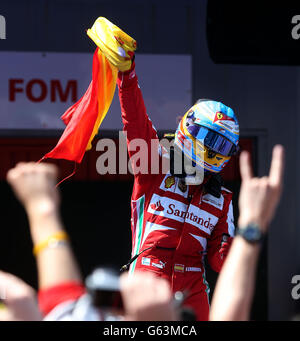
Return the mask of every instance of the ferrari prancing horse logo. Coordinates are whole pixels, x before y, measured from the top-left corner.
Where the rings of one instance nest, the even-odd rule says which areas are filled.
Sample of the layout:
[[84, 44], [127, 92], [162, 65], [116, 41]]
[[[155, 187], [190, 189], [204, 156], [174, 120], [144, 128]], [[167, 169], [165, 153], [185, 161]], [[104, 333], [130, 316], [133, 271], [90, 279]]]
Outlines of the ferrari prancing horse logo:
[[213, 123], [215, 123], [217, 121], [223, 121], [223, 120], [235, 122], [235, 120], [231, 117], [228, 116], [221, 112], [217, 112], [214, 119]]

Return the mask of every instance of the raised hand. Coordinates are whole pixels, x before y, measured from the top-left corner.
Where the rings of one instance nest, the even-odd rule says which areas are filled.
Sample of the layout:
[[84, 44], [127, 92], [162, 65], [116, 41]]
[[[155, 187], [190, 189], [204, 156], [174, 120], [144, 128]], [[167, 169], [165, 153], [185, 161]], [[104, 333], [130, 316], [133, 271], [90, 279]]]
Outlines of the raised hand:
[[242, 180], [242, 184], [239, 199], [239, 207], [240, 211], [239, 222], [239, 227], [243, 227], [251, 223], [257, 224], [265, 233], [273, 217], [281, 195], [284, 169], [284, 147], [280, 145], [276, 145], [273, 149], [272, 160], [269, 175], [261, 178], [253, 177], [252, 168], [250, 162], [250, 156], [248, 152], [242, 152], [240, 156], [240, 169]]
[[59, 201], [59, 197], [58, 192], [55, 187], [57, 180], [57, 170], [56, 166], [48, 164], [39, 164], [31, 162], [32, 163], [20, 163], [14, 168], [7, 173], [7, 180], [13, 189], [18, 199], [19, 199], [26, 209], [30, 208], [32, 206], [49, 204], [49, 203], [57, 205]]
[[124, 72], [130, 70], [132, 63], [134, 59], [134, 52], [137, 48], [137, 44], [135, 40], [107, 19], [103, 17], [99, 17], [95, 22], [91, 29], [86, 32], [99, 48], [103, 54], [109, 61], [112, 65], [116, 66], [119, 71]]

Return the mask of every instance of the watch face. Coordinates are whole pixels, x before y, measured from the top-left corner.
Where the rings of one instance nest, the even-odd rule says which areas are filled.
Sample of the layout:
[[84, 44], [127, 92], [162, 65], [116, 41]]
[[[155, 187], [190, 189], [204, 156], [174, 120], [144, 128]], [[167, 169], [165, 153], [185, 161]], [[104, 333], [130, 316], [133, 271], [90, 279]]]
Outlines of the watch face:
[[242, 231], [242, 235], [247, 241], [252, 242], [260, 241], [262, 235], [261, 232], [258, 227], [250, 226], [248, 226]]
[[248, 239], [253, 240], [257, 240], [255, 239], [259, 238], [259, 232], [258, 230], [253, 228], [249, 228], [246, 232], [245, 235], [246, 235]]

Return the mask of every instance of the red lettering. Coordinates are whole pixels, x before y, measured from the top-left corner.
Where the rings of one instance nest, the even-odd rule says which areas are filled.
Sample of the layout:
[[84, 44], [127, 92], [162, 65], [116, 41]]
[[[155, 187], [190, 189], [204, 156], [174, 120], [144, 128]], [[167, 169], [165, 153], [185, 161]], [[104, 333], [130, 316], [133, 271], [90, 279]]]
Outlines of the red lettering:
[[23, 84], [24, 80], [22, 79], [9, 79], [9, 101], [14, 102], [16, 99], [16, 93], [20, 92], [21, 93], [23, 92], [23, 88], [17, 88], [16, 85], [19, 84]]
[[68, 98], [70, 93], [71, 93], [71, 98], [72, 102], [76, 102], [77, 100], [77, 81], [75, 80], [70, 80], [68, 81], [66, 86], [65, 91], [63, 91], [61, 83], [59, 80], [51, 80], [51, 102], [55, 102], [56, 100], [56, 93], [58, 93], [58, 97], [60, 98], [61, 102], [66, 102]]
[[[24, 79], [9, 79], [9, 101], [13, 102], [16, 101], [16, 94], [25, 92], [28, 99], [33, 102], [41, 102], [45, 100], [48, 94], [48, 87], [45, 81], [41, 79], [31, 79], [24, 87]], [[60, 80], [55, 79], [50, 81], [50, 98], [51, 102], [61, 101], [62, 102], [66, 102], [69, 98], [73, 103], [77, 101], [77, 80], [71, 80], [67, 81], [66, 86], [63, 90]]]
[[[43, 80], [39, 79], [31, 79], [33, 80], [29, 81], [26, 87], [26, 94], [29, 100], [33, 102], [40, 102], [44, 100], [45, 100], [48, 91], [47, 90], [47, 86], [45, 82]], [[40, 95], [38, 96], [34, 96], [33, 91], [32, 92], [34, 85], [39, 85], [40, 89]]]
[[170, 213], [168, 209], [167, 213], [169, 214], [173, 214], [174, 212], [173, 208], [175, 208], [175, 205], [173, 204], [169, 204], [169, 208], [171, 211]]

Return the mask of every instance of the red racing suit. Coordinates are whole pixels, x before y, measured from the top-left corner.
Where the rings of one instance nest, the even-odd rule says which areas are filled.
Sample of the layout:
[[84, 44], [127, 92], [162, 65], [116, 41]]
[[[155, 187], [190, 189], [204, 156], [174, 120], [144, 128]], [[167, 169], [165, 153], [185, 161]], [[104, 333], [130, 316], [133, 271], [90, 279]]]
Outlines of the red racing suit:
[[[139, 173], [135, 175], [131, 201], [132, 257], [142, 252], [130, 266], [130, 273], [139, 270], [150, 271], [168, 280], [173, 291], [187, 291], [185, 305], [192, 308], [196, 314], [197, 320], [208, 320], [209, 312], [209, 302], [208, 298], [209, 288], [205, 278], [204, 256], [207, 255], [207, 260], [214, 271], [219, 272], [225, 257], [221, 250], [224, 236], [234, 236], [234, 228], [232, 205], [232, 193], [222, 187], [221, 196], [217, 198], [205, 192], [203, 185], [186, 185], [177, 177], [167, 174], [145, 174]], [[119, 71], [118, 80], [119, 96], [121, 107], [123, 125], [127, 136], [127, 142], [130, 159], [136, 153], [132, 151], [131, 143], [135, 139], [142, 139], [146, 141], [149, 152], [151, 148], [151, 140], [158, 144], [156, 149], [160, 159], [163, 154], [159, 142], [156, 131], [148, 117], [133, 64], [132, 70], [123, 73]], [[151, 157], [150, 152], [148, 158], [150, 168]]]

